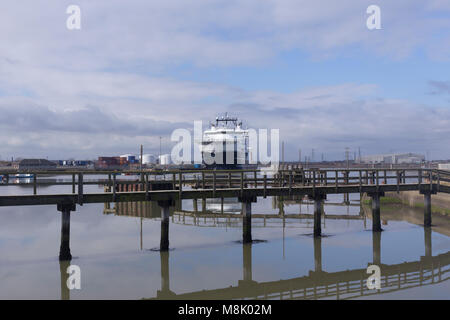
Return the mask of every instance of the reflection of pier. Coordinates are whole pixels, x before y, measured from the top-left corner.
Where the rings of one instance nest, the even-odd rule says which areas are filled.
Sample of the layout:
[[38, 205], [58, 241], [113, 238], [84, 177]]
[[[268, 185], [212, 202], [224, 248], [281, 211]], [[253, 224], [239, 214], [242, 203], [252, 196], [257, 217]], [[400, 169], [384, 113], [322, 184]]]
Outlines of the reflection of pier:
[[[172, 222], [178, 224], [188, 225], [200, 227], [241, 227], [244, 216], [243, 214], [217, 214], [213, 212], [197, 212], [197, 213], [190, 211], [175, 211], [172, 217]], [[252, 227], [266, 227], [277, 226], [280, 224], [287, 224], [286, 228], [292, 223], [303, 224], [306, 226], [311, 226], [311, 222], [314, 218], [314, 214], [288, 214], [281, 216], [277, 214], [258, 214], [252, 213]], [[325, 219], [332, 220], [364, 220], [364, 216], [356, 215], [331, 215], [325, 214], [322, 222], [322, 226], [325, 222]]]
[[315, 269], [306, 276], [283, 280], [264, 282], [255, 282], [252, 277], [252, 243], [243, 244], [243, 280], [238, 281], [238, 285], [221, 289], [205, 290], [181, 294], [176, 294], [169, 289], [169, 273], [168, 252], [161, 252], [161, 263], [162, 289], [158, 291], [156, 299], [181, 299], [185, 300], [196, 299], [318, 299], [326, 298], [348, 299], [392, 292], [443, 282], [449, 279], [450, 266], [450, 252], [435, 256], [431, 256], [431, 228], [424, 228], [425, 237], [425, 256], [420, 257], [418, 261], [408, 262], [392, 265], [381, 264], [381, 232], [373, 232], [373, 264], [377, 264], [381, 270], [381, 290], [371, 290], [367, 288], [366, 283], [368, 276], [365, 268], [329, 273], [322, 270], [322, 246], [320, 237], [314, 238], [314, 253]]
[[[243, 204], [238, 201], [238, 198], [218, 198], [214, 199], [193, 199], [192, 204], [193, 210], [182, 210], [179, 202], [176, 202], [175, 207], [170, 207], [169, 214], [173, 223], [201, 227], [225, 227], [230, 228], [242, 226], [244, 216], [242, 208]], [[310, 201], [299, 197], [273, 197], [272, 202], [273, 208], [278, 210], [278, 213], [252, 213], [252, 226], [257, 228], [260, 227], [277, 227], [281, 224], [285, 227], [298, 227], [299, 224], [311, 228], [314, 217], [314, 201]], [[155, 219], [161, 218], [161, 210], [156, 201], [149, 201], [147, 202], [121, 202], [113, 204], [109, 203], [105, 203], [104, 213], [122, 216], [128, 216]], [[325, 220], [365, 220], [364, 212], [359, 210], [358, 214], [327, 214], [324, 209], [322, 215], [321, 224], [325, 226]], [[348, 212], [349, 207], [355, 207], [360, 208], [360, 204], [348, 204], [344, 202], [327, 202], [322, 206], [342, 206], [346, 207]], [[284, 207], [287, 205], [298, 205], [300, 213], [285, 213]], [[302, 213], [301, 206], [307, 206]]]

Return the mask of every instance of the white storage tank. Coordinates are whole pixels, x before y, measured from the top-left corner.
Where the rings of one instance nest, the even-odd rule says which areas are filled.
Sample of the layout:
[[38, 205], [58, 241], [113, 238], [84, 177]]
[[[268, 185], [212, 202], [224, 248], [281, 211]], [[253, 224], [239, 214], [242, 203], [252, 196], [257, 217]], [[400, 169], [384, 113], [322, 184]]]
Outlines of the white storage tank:
[[150, 154], [144, 154], [142, 157], [142, 163], [145, 164], [151, 164], [155, 163], [155, 159], [156, 160], [154, 155]]
[[164, 154], [159, 157], [159, 164], [163, 165], [167, 165], [171, 164], [171, 159], [170, 154]]

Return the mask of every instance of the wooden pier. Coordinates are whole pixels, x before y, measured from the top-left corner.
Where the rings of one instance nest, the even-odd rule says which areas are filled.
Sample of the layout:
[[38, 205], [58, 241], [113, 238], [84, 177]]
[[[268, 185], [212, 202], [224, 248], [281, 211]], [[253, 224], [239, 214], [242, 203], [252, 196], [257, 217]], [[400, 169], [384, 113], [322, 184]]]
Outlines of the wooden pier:
[[[450, 193], [450, 172], [430, 169], [323, 169], [311, 169], [293, 168], [289, 170], [280, 170], [274, 173], [261, 170], [191, 170], [126, 172], [134, 177], [120, 175], [125, 172], [107, 171], [54, 172], [50, 171], [32, 172], [33, 176], [29, 181], [19, 181], [20, 186], [28, 185], [34, 189], [31, 195], [0, 195], [0, 206], [43, 205], [57, 205], [57, 209], [62, 212], [61, 259], [70, 259], [69, 239], [70, 219], [70, 212], [75, 210], [77, 204], [100, 203], [156, 201], [161, 209], [161, 250], [168, 250], [169, 214], [171, 208], [184, 199], [237, 198], [242, 205], [243, 242], [248, 243], [252, 241], [251, 233], [252, 203], [256, 202], [258, 197], [289, 196], [307, 197], [314, 202], [314, 221], [313, 232], [315, 237], [321, 237], [321, 220], [323, 216], [323, 204], [329, 194], [342, 194], [347, 195], [351, 193], [367, 194], [372, 199], [372, 231], [377, 232], [382, 231], [380, 217], [380, 199], [388, 192], [418, 191], [424, 195], [424, 227], [430, 227], [432, 222], [431, 202], [433, 193]], [[72, 193], [44, 194], [37, 194], [40, 185], [72, 185]], [[84, 192], [84, 185], [95, 185], [104, 186], [104, 192]], [[6, 177], [0, 188], [13, 184], [10, 173], [3, 173]], [[49, 175], [57, 177], [50, 181]]]

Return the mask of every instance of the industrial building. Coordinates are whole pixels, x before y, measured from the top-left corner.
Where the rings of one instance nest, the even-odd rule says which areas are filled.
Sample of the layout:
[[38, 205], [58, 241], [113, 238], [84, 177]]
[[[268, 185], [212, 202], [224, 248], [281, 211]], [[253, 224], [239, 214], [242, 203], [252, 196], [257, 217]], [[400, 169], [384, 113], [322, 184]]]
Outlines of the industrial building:
[[57, 164], [46, 159], [23, 159], [18, 162], [14, 163], [13, 167], [18, 170], [44, 170], [55, 169], [57, 165]]
[[421, 154], [407, 153], [400, 153], [396, 154], [386, 154], [374, 155], [362, 156], [360, 159], [360, 163], [376, 164], [380, 163], [389, 164], [419, 164], [425, 161], [425, 156]]
[[[130, 169], [139, 169], [140, 165], [140, 157], [132, 154], [124, 154], [124, 155], [108, 157], [99, 157], [95, 164], [96, 168], [105, 169], [120, 169], [126, 167]], [[142, 158], [142, 164], [147, 165], [155, 163], [155, 157], [149, 154], [145, 154]]]
[[54, 161], [57, 165], [67, 167], [67, 166], [76, 167], [85, 167], [93, 165], [93, 161], [89, 160], [52, 160], [53, 163]]

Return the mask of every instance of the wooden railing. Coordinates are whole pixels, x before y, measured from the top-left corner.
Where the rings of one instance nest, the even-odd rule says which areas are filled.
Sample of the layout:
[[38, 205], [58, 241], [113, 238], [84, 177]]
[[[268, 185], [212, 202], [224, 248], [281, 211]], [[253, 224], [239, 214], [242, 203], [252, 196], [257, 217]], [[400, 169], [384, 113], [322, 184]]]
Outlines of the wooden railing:
[[[182, 194], [184, 186], [189, 186], [195, 189], [212, 189], [214, 194], [216, 189], [231, 188], [261, 188], [265, 189], [274, 187], [290, 189], [306, 186], [312, 187], [327, 186], [354, 186], [373, 185], [377, 186], [388, 185], [417, 184], [418, 186], [426, 184], [435, 185], [438, 192], [441, 185], [450, 185], [450, 172], [441, 170], [429, 169], [312, 169], [306, 170], [302, 169], [282, 170], [272, 173], [254, 169], [252, 170], [185, 170], [163, 171], [129, 171], [125, 172], [111, 171], [89, 171], [67, 172], [37, 171], [29, 172], [32, 176], [27, 179], [20, 179], [8, 173], [1, 174], [3, 178], [0, 186], [15, 185], [28, 185], [33, 186], [33, 194], [37, 194], [37, 187], [47, 185], [72, 185], [72, 193], [83, 194], [83, 185], [104, 185], [108, 187], [110, 192], [120, 192], [118, 185], [128, 185], [141, 186], [127, 191], [146, 191], [156, 189], [155, 185], [159, 185], [158, 190], [178, 190]], [[135, 175], [135, 179], [122, 179], [120, 174]]]

